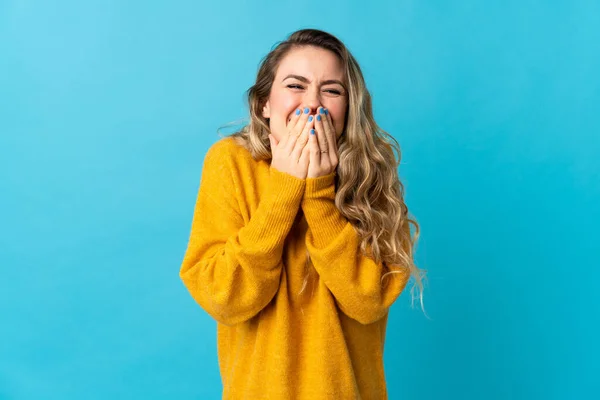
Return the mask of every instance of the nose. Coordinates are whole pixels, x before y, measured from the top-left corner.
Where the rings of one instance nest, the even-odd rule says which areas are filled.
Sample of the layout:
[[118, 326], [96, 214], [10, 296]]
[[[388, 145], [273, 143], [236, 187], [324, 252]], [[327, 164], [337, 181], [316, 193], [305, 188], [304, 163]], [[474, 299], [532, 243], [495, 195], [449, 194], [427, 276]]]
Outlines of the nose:
[[318, 109], [321, 104], [320, 102], [320, 98], [318, 89], [312, 88], [305, 92], [305, 95], [303, 103], [304, 103], [304, 107], [308, 107], [310, 111], [310, 114], [316, 114], [316, 113]]

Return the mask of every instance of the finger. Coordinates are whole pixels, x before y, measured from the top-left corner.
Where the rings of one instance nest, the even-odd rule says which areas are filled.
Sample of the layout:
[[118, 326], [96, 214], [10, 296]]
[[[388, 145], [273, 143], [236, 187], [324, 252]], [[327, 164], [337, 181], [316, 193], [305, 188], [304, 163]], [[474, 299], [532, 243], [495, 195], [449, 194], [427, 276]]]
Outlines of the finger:
[[299, 163], [303, 168], [308, 168], [310, 159], [310, 149], [308, 145], [303, 148], [303, 149], [300, 156]]
[[[310, 128], [308, 128], [303, 130], [301, 134], [297, 138], [296, 143], [292, 151], [291, 155], [292, 159], [299, 161], [304, 150], [309, 140], [309, 134]], [[308, 123], [307, 127], [310, 127], [310, 123]]]
[[[309, 115], [307, 119], [303, 129], [299, 132], [297, 136], [292, 134], [292, 137], [296, 136], [296, 137], [301, 138], [303, 137], [302, 142], [297, 145], [302, 145], [303, 148], [304, 146], [308, 140], [308, 134], [311, 129], [314, 128], [315, 124], [315, 118], [313, 115]], [[292, 152], [291, 148], [289, 152]]]
[[292, 113], [292, 115], [288, 120], [286, 126], [288, 130], [288, 134], [290, 134], [298, 122], [301, 117], [302, 113], [302, 109], [298, 108]]
[[324, 123], [326, 123], [325, 114], [318, 114], [315, 122], [317, 141], [318, 141], [319, 149], [322, 151], [328, 151], [328, 138], [326, 135]]
[[[308, 114], [309, 109], [305, 108], [303, 114], [299, 116], [296, 124], [293, 129], [289, 133], [289, 139], [297, 139], [302, 133], [304, 129], [306, 129], [307, 124], [311, 124], [313, 117]], [[286, 143], [286, 150], [287, 154], [291, 154], [293, 150], [297, 140], [288, 140], [288, 143]]]
[[321, 167], [324, 168], [329, 169], [337, 166], [337, 156], [335, 152], [334, 153], [334, 148], [330, 143], [335, 140], [331, 136], [328, 138], [325, 130], [332, 131], [328, 128], [329, 126], [324, 114], [319, 114], [319, 116], [316, 123], [318, 136], [317, 136], [319, 149], [320, 153]]
[[309, 115], [310, 110], [307, 106], [303, 109], [297, 109], [294, 114], [294, 118], [296, 118], [294, 125], [288, 124], [288, 131], [290, 135], [295, 135], [297, 136], [301, 134], [308, 119], [310, 114]]
[[310, 135], [308, 143], [310, 158], [310, 164], [317, 166], [319, 166], [321, 162], [321, 153], [320, 151], [316, 133], [314, 129], [312, 129]]
[[[281, 148], [281, 149], [285, 149], [286, 148], [289, 137], [289, 135], [285, 134], [280, 138], [281, 139], [276, 141], [277, 146]], [[271, 135], [275, 138], [273, 134], [271, 132]]]
[[299, 137], [294, 134], [290, 134], [292, 135], [287, 135], [285, 140], [286, 140], [285, 144], [282, 146], [284, 153], [288, 156], [290, 156], [296, 145], [298, 138]]
[[331, 116], [327, 109], [323, 109], [324, 116], [323, 120], [323, 124], [327, 141], [327, 146], [328, 144], [327, 150], [333, 154], [337, 154], [337, 137], [334, 126], [332, 122]]

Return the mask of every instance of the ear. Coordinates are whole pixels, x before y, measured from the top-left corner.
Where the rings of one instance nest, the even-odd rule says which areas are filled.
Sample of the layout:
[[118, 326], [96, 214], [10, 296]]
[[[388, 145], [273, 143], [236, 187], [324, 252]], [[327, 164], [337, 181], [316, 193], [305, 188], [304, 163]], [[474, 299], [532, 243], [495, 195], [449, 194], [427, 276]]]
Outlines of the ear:
[[270, 101], [268, 100], [265, 104], [262, 111], [262, 116], [265, 118], [270, 118]]

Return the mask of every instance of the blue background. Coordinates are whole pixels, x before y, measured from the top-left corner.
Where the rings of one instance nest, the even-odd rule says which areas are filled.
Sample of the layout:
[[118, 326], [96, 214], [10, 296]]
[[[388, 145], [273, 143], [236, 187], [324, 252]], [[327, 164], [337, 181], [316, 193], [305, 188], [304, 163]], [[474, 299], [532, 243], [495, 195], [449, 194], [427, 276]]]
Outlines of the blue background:
[[4, 1], [0, 1], [0, 385], [0, 399], [219, 399], [222, 392], [216, 353], [216, 324], [191, 298], [177, 276], [188, 238], [204, 153], [218, 138], [217, 127], [247, 116], [243, 93], [253, 82], [259, 61], [274, 44], [298, 28], [317, 27], [341, 37], [359, 61], [373, 96], [376, 121], [399, 140], [404, 152], [400, 172], [406, 187], [406, 201], [423, 228], [417, 255], [418, 265], [429, 272], [424, 304], [430, 320], [416, 307], [411, 309], [408, 290], [391, 309], [384, 361], [391, 399], [590, 399], [600, 395], [599, 297], [600, 149], [600, 3], [596, 1], [462, 1], [292, 2]]

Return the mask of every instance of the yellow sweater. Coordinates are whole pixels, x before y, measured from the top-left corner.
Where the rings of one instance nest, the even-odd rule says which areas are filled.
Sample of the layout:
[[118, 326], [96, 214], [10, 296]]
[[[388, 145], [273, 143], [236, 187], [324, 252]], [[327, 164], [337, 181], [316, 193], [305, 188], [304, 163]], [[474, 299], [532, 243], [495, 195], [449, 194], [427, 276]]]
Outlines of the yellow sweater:
[[[224, 399], [242, 400], [279, 399], [291, 400], [358, 399], [366, 400], [387, 398], [383, 359], [388, 310], [405, 287], [410, 274], [390, 274], [381, 285], [381, 276], [388, 268], [360, 254], [359, 238], [354, 228], [335, 207], [335, 172], [325, 177], [300, 179], [270, 167], [270, 161], [255, 161], [247, 150], [235, 143], [233, 138], [227, 137], [212, 145], [206, 155], [188, 244], [179, 275], [195, 301], [217, 321], [217, 347]], [[312, 277], [303, 293], [299, 294], [304, 279], [306, 262]]]

